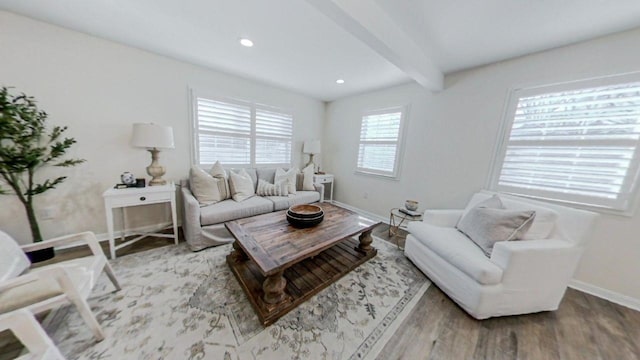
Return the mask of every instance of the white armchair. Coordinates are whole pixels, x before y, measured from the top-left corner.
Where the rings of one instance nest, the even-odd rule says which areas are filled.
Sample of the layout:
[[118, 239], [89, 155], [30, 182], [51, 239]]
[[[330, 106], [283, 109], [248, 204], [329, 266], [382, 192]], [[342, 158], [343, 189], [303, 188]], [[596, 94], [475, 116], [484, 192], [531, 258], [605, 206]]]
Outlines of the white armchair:
[[[116, 289], [120, 290], [120, 285], [97, 240], [92, 232], [86, 232], [78, 234], [60, 237], [42, 242], [20, 246], [7, 234], [0, 230], [0, 314], [6, 313], [20, 309], [25, 309], [35, 314], [44, 311], [52, 309], [67, 303], [73, 304], [92, 331], [96, 339], [100, 341], [104, 339], [104, 335], [86, 300], [100, 275], [104, 270]], [[29, 270], [30, 262], [24, 252], [71, 244], [87, 244], [93, 255], [35, 268]]]
[[28, 350], [28, 354], [16, 358], [16, 360], [65, 360], [65, 359], [38, 322], [32, 313], [25, 309], [21, 309], [0, 315], [0, 332], [10, 330], [14, 335], [24, 346]]
[[466, 236], [454, 227], [465, 212], [476, 204], [491, 197], [494, 193], [483, 191], [474, 195], [465, 210], [432, 210], [425, 212], [423, 221], [410, 223], [405, 248], [405, 255], [452, 299], [474, 318], [483, 319], [491, 317], [557, 310], [580, 259], [597, 215], [591, 212], [503, 194], [499, 195], [507, 209], [536, 211], [536, 217], [529, 231], [530, 237], [526, 240], [496, 242], [490, 257], [486, 256], [483, 251]]

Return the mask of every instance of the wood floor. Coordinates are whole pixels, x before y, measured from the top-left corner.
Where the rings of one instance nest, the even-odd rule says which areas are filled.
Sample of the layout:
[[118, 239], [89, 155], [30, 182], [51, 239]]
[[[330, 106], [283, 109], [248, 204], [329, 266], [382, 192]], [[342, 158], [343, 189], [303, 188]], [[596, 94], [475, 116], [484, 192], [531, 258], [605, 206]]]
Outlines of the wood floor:
[[[640, 359], [640, 313], [584, 293], [569, 288], [558, 311], [518, 316], [496, 318], [480, 321], [471, 318], [433, 284], [419, 301], [412, 311], [386, 345], [377, 359], [383, 359], [532, 359], [551, 360], [558, 359], [577, 360], [600, 359], [625, 360]], [[118, 257], [162, 246], [171, 246], [171, 239], [155, 238], [144, 240], [118, 252]], [[389, 238], [387, 225], [382, 225], [374, 230], [374, 235], [395, 244], [397, 240], [403, 245], [402, 237]], [[70, 249], [58, 253], [56, 261], [80, 255], [88, 250], [80, 249]], [[12, 359], [6, 355], [16, 352], [16, 343], [0, 348], [0, 359]]]

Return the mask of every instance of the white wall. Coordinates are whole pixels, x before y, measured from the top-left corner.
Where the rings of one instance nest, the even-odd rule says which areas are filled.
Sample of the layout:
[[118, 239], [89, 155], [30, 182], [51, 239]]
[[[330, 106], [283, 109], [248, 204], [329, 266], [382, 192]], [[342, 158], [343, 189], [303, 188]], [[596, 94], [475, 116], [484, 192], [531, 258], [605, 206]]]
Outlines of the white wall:
[[[485, 186], [508, 92], [515, 86], [545, 84], [640, 70], [640, 29], [623, 33], [450, 75], [445, 78], [446, 87], [443, 92], [432, 94], [415, 85], [406, 85], [335, 101], [328, 105], [324, 137], [325, 169], [337, 175], [335, 196], [338, 201], [387, 217], [389, 208], [401, 206], [406, 198], [419, 199], [422, 208], [454, 208], [463, 206], [471, 194]], [[592, 241], [574, 278], [585, 283], [634, 298], [640, 303], [640, 211], [632, 217], [626, 217], [602, 214], [595, 231]], [[360, 118], [362, 111], [402, 104], [410, 104], [407, 138], [400, 179], [395, 181], [354, 174]]]
[[[188, 88], [192, 87], [207, 94], [255, 101], [292, 110], [294, 117], [294, 139], [293, 164], [300, 167], [307, 158], [302, 158], [302, 142], [307, 139], [318, 138], [322, 131], [325, 104], [317, 100], [244, 79], [196, 66], [5, 12], [0, 12], [0, 86], [12, 86], [16, 92], [23, 92], [36, 98], [41, 108], [49, 113], [49, 124], [69, 126], [68, 135], [77, 138], [72, 154], [87, 160], [86, 164], [62, 171], [55, 169], [48, 172], [67, 175], [69, 179], [56, 189], [39, 196], [36, 201], [36, 208], [53, 207], [57, 218], [40, 222], [44, 238], [77, 231], [92, 230], [98, 233], [106, 233], [106, 226], [102, 192], [117, 183], [122, 172], [131, 171], [138, 177], [147, 177], [145, 167], [151, 162], [148, 151], [131, 147], [129, 143], [133, 122], [152, 122], [173, 126], [176, 148], [160, 153], [161, 163], [167, 167], [166, 179], [177, 181], [187, 176], [190, 165], [189, 108]], [[15, 196], [0, 196], [0, 228], [24, 243], [30, 242], [29, 228], [23, 208]], [[169, 220], [163, 206], [132, 208], [128, 213], [131, 217], [130, 227], [138, 227]]]

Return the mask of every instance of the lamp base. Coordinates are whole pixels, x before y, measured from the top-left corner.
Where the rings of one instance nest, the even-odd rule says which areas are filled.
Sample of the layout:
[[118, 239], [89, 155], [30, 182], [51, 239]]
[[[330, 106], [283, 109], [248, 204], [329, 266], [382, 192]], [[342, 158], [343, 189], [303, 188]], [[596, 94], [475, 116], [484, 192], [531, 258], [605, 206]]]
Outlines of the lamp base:
[[152, 154], [152, 161], [150, 165], [146, 168], [147, 172], [153, 178], [149, 182], [149, 186], [157, 186], [166, 185], [167, 181], [161, 178], [166, 172], [165, 167], [160, 165], [158, 162], [159, 154], [160, 151], [156, 148], [147, 150]]
[[309, 154], [309, 160], [307, 164], [305, 164], [304, 168], [308, 167], [309, 165], [313, 165], [314, 170], [314, 174], [316, 170], [316, 165], [313, 160], [314, 154]]

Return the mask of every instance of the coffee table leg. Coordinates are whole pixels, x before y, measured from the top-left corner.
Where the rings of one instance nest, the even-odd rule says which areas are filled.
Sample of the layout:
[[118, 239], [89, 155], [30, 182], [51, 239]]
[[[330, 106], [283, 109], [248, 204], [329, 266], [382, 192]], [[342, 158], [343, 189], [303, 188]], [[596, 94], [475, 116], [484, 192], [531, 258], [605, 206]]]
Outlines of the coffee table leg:
[[264, 301], [269, 304], [276, 304], [284, 300], [286, 297], [284, 290], [286, 286], [286, 280], [283, 276], [283, 272], [279, 272], [275, 274], [267, 277], [264, 281], [263, 285], [264, 297]]
[[362, 233], [359, 237], [359, 242], [360, 240], [359, 246], [355, 248], [357, 250], [361, 252], [366, 254], [373, 250], [373, 248], [371, 244], [373, 240], [372, 235], [372, 230], [370, 230]]
[[244, 251], [239, 245], [237, 241], [234, 241], [232, 245], [234, 250], [232, 253], [233, 259], [236, 263], [242, 262], [248, 260], [248, 256], [247, 255]]

